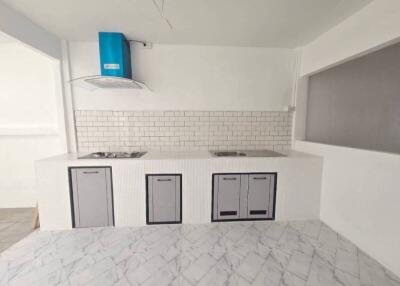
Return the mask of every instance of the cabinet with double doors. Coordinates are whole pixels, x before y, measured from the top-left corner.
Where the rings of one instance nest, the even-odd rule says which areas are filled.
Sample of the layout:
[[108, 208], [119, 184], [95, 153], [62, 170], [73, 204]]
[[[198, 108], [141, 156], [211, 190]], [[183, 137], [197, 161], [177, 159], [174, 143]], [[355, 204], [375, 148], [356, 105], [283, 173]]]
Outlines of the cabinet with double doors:
[[252, 220], [273, 220], [275, 217], [275, 205], [276, 193], [277, 173], [225, 173], [221, 174], [213, 174], [212, 207], [212, 221]]

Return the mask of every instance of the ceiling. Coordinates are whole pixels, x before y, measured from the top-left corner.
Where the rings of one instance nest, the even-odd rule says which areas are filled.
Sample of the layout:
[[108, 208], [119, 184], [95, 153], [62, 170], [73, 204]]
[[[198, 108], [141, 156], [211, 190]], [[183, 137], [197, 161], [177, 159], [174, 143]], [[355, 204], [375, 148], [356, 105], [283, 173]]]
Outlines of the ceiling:
[[119, 31], [124, 33], [128, 38], [148, 41], [156, 43], [243, 46], [253, 46], [284, 47], [291, 48], [304, 45], [354, 13], [373, 0], [164, 0], [164, 15], [171, 22], [172, 30], [161, 16], [155, 5], [154, 1], [161, 7], [163, 0], [2, 0], [8, 5], [25, 15], [33, 21], [64, 39], [73, 40], [97, 40], [97, 31]]
[[0, 43], [11, 43], [18, 42], [15, 39], [7, 35], [7, 34], [0, 31]]

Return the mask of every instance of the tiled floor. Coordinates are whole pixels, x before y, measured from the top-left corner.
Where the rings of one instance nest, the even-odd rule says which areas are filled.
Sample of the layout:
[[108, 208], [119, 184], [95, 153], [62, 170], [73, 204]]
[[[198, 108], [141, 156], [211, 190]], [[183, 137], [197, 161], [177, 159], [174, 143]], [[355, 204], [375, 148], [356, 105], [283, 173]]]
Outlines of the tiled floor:
[[32, 227], [34, 210], [33, 208], [7, 208], [1, 209], [0, 207], [0, 253], [26, 236], [33, 231]]
[[67, 231], [45, 232], [36, 231], [0, 255], [0, 285], [57, 285], [61, 286], [90, 285], [242, 285], [290, 286], [294, 285], [325, 286], [400, 286], [400, 280], [362, 252], [354, 245], [318, 221], [284, 223], [272, 222], [255, 222], [227, 223], [200, 225], [177, 225], [149, 226], [137, 228], [102, 228]]

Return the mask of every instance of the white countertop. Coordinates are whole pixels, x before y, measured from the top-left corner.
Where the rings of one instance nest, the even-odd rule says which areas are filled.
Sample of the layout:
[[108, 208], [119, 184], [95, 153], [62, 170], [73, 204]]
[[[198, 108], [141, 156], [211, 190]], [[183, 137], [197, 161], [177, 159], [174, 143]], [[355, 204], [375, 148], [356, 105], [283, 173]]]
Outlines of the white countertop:
[[89, 154], [87, 153], [68, 153], [50, 157], [39, 160], [40, 161], [74, 161], [99, 162], [118, 161], [134, 161], [157, 160], [181, 160], [204, 159], [210, 159], [219, 160], [223, 159], [238, 160], [261, 160], [259, 159], [277, 160], [297, 158], [315, 158], [319, 156], [293, 150], [288, 151], [278, 151], [286, 156], [279, 157], [216, 157], [212, 155], [209, 151], [148, 151], [145, 155], [140, 158], [110, 158], [88, 159], [78, 159], [78, 157]]

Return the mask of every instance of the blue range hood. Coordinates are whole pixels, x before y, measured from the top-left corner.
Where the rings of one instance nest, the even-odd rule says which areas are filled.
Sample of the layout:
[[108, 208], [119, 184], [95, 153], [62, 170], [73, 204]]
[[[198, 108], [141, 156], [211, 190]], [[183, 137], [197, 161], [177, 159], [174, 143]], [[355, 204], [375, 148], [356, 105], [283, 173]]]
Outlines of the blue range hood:
[[132, 79], [131, 59], [130, 46], [129, 42], [122, 33], [110, 32], [99, 32], [99, 47], [100, 55], [101, 75], [104, 76], [122, 77], [123, 78]]
[[122, 33], [112, 32], [99, 32], [99, 39], [100, 65], [101, 75], [87, 76], [74, 79], [69, 81], [77, 86], [87, 89], [92, 90], [99, 88], [112, 89], [138, 89], [147, 88], [145, 84], [134, 80], [132, 80], [131, 55], [129, 42]]

